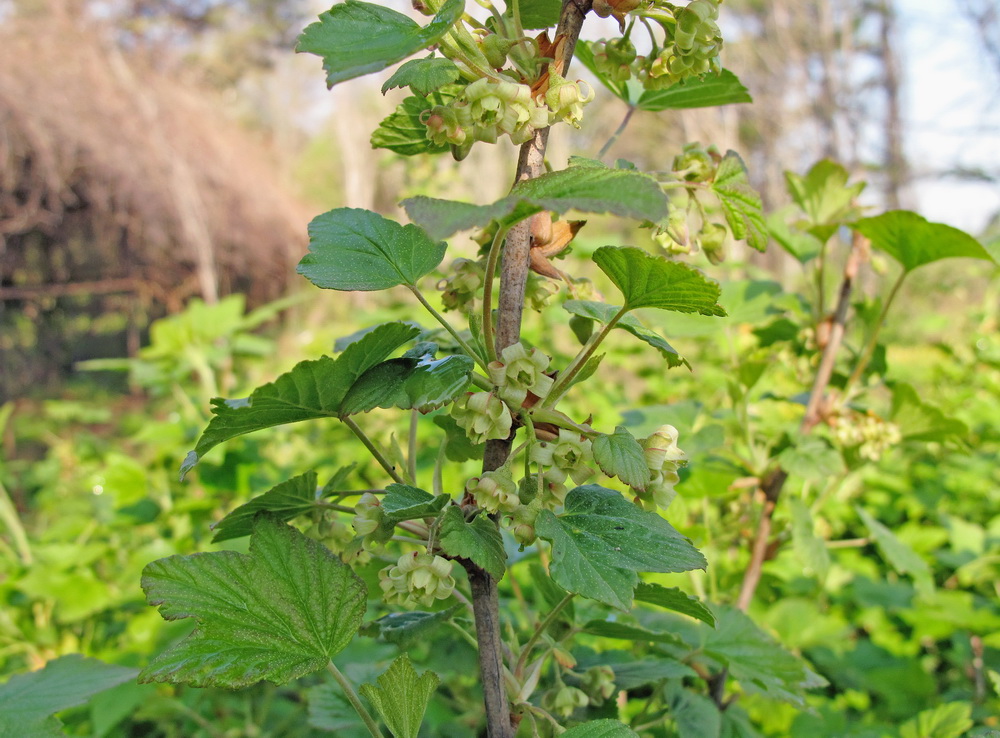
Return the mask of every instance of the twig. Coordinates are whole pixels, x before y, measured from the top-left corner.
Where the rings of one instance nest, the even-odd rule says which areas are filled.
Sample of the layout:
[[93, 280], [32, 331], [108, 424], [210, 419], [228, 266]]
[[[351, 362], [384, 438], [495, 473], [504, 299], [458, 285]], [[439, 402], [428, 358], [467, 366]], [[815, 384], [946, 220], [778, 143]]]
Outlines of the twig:
[[344, 417], [342, 420], [366, 447], [371, 454], [395, 482], [402, 484], [406, 484], [406, 482], [398, 473], [382, 452], [357, 424], [351, 417]]
[[546, 629], [550, 626], [561, 612], [572, 600], [575, 596], [575, 593], [568, 593], [560, 602], [556, 604], [541, 623], [539, 623], [532, 635], [522, 649], [521, 653], [514, 671], [515, 678], [520, 679], [525, 665], [532, 649]]
[[597, 159], [603, 159], [610, 149], [616, 142], [627, 127], [633, 115], [637, 109], [635, 106], [630, 105], [619, 126], [609, 138], [597, 154]]
[[371, 734], [375, 738], [383, 738], [383, 734], [379, 728], [377, 723], [361, 702], [358, 695], [349, 681], [331, 661], [327, 665], [328, 670], [341, 687], [352, 706], [365, 724]]

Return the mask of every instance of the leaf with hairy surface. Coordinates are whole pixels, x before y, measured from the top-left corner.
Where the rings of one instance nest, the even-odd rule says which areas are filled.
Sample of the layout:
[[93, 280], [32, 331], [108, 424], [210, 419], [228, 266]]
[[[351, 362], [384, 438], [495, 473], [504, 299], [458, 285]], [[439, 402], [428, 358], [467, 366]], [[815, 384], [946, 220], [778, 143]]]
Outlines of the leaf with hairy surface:
[[215, 543], [249, 535], [253, 532], [255, 515], [263, 511], [269, 511], [276, 518], [282, 521], [288, 521], [313, 509], [318, 501], [317, 486], [317, 475], [315, 471], [310, 471], [277, 485], [267, 492], [238, 507], [212, 526], [215, 534], [211, 542]]
[[460, 0], [446, 0], [433, 20], [423, 28], [405, 15], [385, 7], [356, 0], [348, 0], [321, 14], [318, 21], [309, 25], [298, 39], [296, 51], [315, 54], [321, 57], [326, 71], [328, 88], [343, 81], [382, 70], [434, 44], [447, 33], [464, 12], [464, 2]]
[[506, 555], [498, 526], [483, 513], [470, 522], [465, 519], [460, 508], [455, 505], [446, 510], [441, 520], [439, 530], [440, 543], [445, 552], [452, 556], [468, 559], [487, 572], [497, 581], [501, 580], [506, 570]]
[[645, 459], [645, 452], [637, 440], [622, 426], [617, 426], [613, 434], [599, 434], [592, 442], [592, 448], [595, 460], [603, 472], [610, 477], [617, 477], [626, 484], [636, 489], [644, 490], [650, 479], [650, 472]]
[[458, 67], [447, 58], [427, 58], [410, 60], [399, 67], [393, 75], [383, 85], [381, 90], [384, 95], [388, 90], [408, 86], [416, 96], [426, 97], [443, 86], [457, 81], [460, 77], [461, 73]]
[[745, 164], [735, 151], [728, 151], [718, 166], [712, 188], [719, 200], [727, 222], [734, 237], [739, 240], [746, 240], [747, 244], [761, 252], [766, 250], [769, 234], [763, 213], [761, 196], [750, 186]]
[[712, 612], [700, 601], [675, 587], [669, 588], [652, 583], [640, 582], [635, 590], [635, 601], [654, 605], [690, 616], [714, 627], [716, 621]]
[[170, 557], [147, 564], [141, 581], [149, 604], [159, 607], [164, 620], [193, 618], [198, 625], [190, 635], [151, 661], [141, 674], [139, 680], [237, 688], [266, 680], [281, 684], [323, 667], [350, 642], [359, 629], [368, 599], [365, 585], [338, 556], [269, 513], [261, 513], [255, 522], [248, 555], [227, 551]]
[[705, 277], [701, 272], [684, 264], [653, 255], [634, 247], [603, 246], [594, 253], [593, 260], [621, 291], [625, 298], [625, 306], [630, 310], [642, 308], [653, 308], [686, 313], [698, 313], [711, 316], [726, 316], [725, 310], [716, 302], [721, 292], [719, 285]]
[[373, 705], [395, 738], [417, 738], [421, 723], [429, 701], [440, 681], [437, 675], [429, 670], [418, 676], [406, 654], [402, 654], [390, 665], [389, 669], [376, 679], [376, 685], [365, 683], [359, 688], [359, 692]]
[[660, 111], [674, 109], [687, 109], [711, 107], [733, 104], [754, 102], [747, 89], [733, 72], [724, 68], [718, 75], [706, 75], [701, 78], [693, 78], [663, 90], [645, 90], [640, 96], [636, 104], [639, 109], [647, 111]]

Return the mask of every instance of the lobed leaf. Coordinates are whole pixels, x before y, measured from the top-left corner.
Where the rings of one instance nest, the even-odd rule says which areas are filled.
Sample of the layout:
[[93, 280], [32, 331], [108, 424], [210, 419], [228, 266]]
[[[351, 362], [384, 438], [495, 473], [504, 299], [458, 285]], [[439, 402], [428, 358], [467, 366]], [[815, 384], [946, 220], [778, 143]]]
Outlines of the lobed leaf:
[[182, 478], [210, 450], [220, 443], [240, 435], [283, 424], [327, 417], [340, 417], [341, 404], [353, 384], [369, 369], [384, 360], [394, 351], [420, 333], [419, 329], [402, 323], [388, 323], [379, 326], [350, 345], [335, 359], [327, 357], [300, 363], [274, 381], [255, 390], [248, 398], [236, 400], [214, 399], [212, 411], [214, 416], [181, 467]]
[[296, 50], [321, 56], [327, 76], [328, 88], [343, 81], [382, 70], [434, 44], [444, 36], [464, 13], [464, 0], [446, 0], [433, 20], [423, 28], [403, 14], [379, 5], [353, 0], [346, 0], [320, 15], [319, 21], [308, 25], [299, 38]]
[[429, 701], [440, 681], [437, 675], [429, 670], [418, 676], [406, 654], [401, 654], [390, 666], [387, 671], [376, 679], [377, 686], [367, 683], [360, 686], [359, 691], [373, 706], [381, 717], [395, 738], [417, 738], [421, 723]]
[[963, 231], [944, 224], [930, 222], [918, 214], [903, 210], [895, 210], [874, 217], [862, 219], [853, 224], [853, 228], [868, 238], [874, 247], [887, 253], [900, 263], [906, 273], [937, 260], [953, 257], [966, 257], [994, 261], [989, 252], [975, 239]]
[[565, 589], [623, 610], [630, 608], [640, 571], [659, 572], [677, 572], [706, 567], [706, 560], [689, 542], [656, 513], [644, 511], [622, 497], [621, 493], [596, 485], [586, 485], [572, 490], [568, 493], [563, 514], [558, 516], [543, 510], [536, 521], [536, 534], [552, 544], [552, 562], [550, 572], [555, 582]]
[[678, 682], [672, 682], [665, 688], [665, 699], [670, 710], [670, 714], [677, 727], [678, 738], [706, 738], [720, 735], [722, 716], [719, 709], [711, 699], [685, 688]]
[[856, 210], [853, 204], [856, 197], [864, 190], [866, 183], [861, 182], [848, 186], [849, 174], [843, 166], [832, 160], [824, 159], [814, 165], [804, 177], [791, 172], [785, 172], [787, 188], [792, 198], [807, 216], [809, 220], [808, 232], [821, 242], [828, 240], [842, 224], [855, 217]]
[[350, 642], [360, 626], [367, 598], [365, 585], [338, 556], [266, 511], [256, 519], [248, 555], [228, 551], [169, 557], [151, 563], [143, 570], [142, 585], [149, 603], [158, 607], [165, 620], [193, 618], [198, 625], [188, 637], [153, 659], [140, 675], [140, 681], [182, 683], [197, 686], [245, 687], [266, 679], [281, 684], [321, 668]]
[[432, 241], [423, 230], [412, 224], [402, 225], [369, 210], [350, 208], [339, 208], [317, 216], [309, 225], [309, 252], [299, 263], [296, 271], [320, 288], [344, 291], [375, 291], [402, 285], [416, 286], [419, 279], [437, 267], [445, 255], [446, 243]]
[[941, 441], [966, 438], [969, 430], [963, 421], [945, 416], [941, 410], [922, 401], [914, 388], [910, 384], [898, 383], [893, 386], [891, 420], [897, 425], [904, 440], [919, 441]]
[[596, 463], [607, 476], [616, 477], [629, 486], [643, 491], [651, 477], [645, 458], [645, 452], [637, 440], [622, 426], [617, 426], [613, 434], [600, 434], [592, 441], [592, 449]]
[[729, 150], [718, 166], [712, 189], [719, 199], [721, 207], [734, 238], [746, 241], [748, 245], [761, 252], [766, 250], [769, 234], [763, 213], [761, 196], [750, 186], [745, 164], [737, 153]]
[[667, 200], [657, 182], [651, 177], [638, 171], [597, 166], [575, 166], [518, 183], [507, 197], [488, 205], [479, 205], [420, 196], [404, 200], [402, 204], [413, 221], [421, 226], [433, 238], [445, 238], [459, 231], [485, 226], [496, 219], [504, 228], [544, 210], [562, 213], [571, 210], [593, 213], [608, 213], [640, 220], [659, 221], [667, 216]]
[[423, 154], [440, 154], [450, 150], [450, 146], [434, 144], [427, 136], [427, 127], [422, 120], [425, 112], [437, 105], [444, 105], [455, 96], [439, 90], [426, 97], [410, 96], [404, 99], [396, 108], [394, 112], [381, 121], [377, 129], [372, 133], [370, 141], [372, 148], [384, 148], [398, 154], [408, 156]]
[[585, 723], [573, 727], [561, 734], [561, 738], [638, 738], [638, 734], [626, 725], [616, 720], [606, 719], [602, 720], [590, 720]]
[[395, 483], [386, 487], [386, 494], [382, 497], [381, 505], [386, 521], [393, 524], [407, 520], [434, 517], [447, 505], [451, 498], [446, 494], [435, 496], [421, 489], [407, 485]]
[[[546, 29], [558, 23], [562, 4], [560, 0], [519, 0], [519, 13], [522, 28], [528, 30]], [[507, 2], [508, 8], [508, 13], [512, 13], [511, 2]]]
[[418, 359], [404, 357], [383, 362], [371, 368], [354, 383], [344, 398], [340, 410], [342, 415], [350, 415], [378, 408], [416, 409], [422, 412], [427, 412], [449, 403], [465, 391], [469, 384], [475, 361], [464, 355], [449, 356], [436, 360], [428, 355]]
[[711, 316], [725, 316], [727, 312], [716, 302], [721, 292], [718, 284], [710, 280], [697, 270], [685, 264], [652, 255], [638, 248], [603, 246], [594, 253], [593, 260], [620, 290], [625, 298], [625, 306], [630, 310], [642, 308], [655, 308], [686, 313], [698, 313]]
[[286, 522], [313, 509], [318, 501], [317, 486], [317, 475], [315, 471], [310, 471], [279, 484], [263, 494], [238, 507], [212, 526], [215, 533], [212, 542], [214, 543], [250, 535], [253, 530], [255, 517], [259, 512], [268, 511], [277, 519]]
[[439, 530], [440, 544], [446, 553], [452, 556], [468, 559], [487, 572], [497, 581], [502, 579], [506, 570], [506, 555], [501, 534], [496, 524], [485, 514], [479, 515], [470, 522], [466, 520], [460, 508], [455, 505], [446, 510], [441, 519]]

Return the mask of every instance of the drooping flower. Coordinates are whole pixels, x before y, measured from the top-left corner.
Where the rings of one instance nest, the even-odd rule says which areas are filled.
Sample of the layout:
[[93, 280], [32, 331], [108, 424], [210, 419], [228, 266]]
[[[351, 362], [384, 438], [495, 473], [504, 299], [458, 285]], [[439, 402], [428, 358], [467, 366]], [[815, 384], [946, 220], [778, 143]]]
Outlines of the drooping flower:
[[549, 358], [535, 348], [528, 350], [519, 342], [502, 349], [500, 360], [492, 362], [487, 367], [490, 378], [496, 386], [498, 395], [516, 409], [523, 404], [529, 391], [540, 398], [546, 397], [555, 381], [544, 373], [549, 364]]

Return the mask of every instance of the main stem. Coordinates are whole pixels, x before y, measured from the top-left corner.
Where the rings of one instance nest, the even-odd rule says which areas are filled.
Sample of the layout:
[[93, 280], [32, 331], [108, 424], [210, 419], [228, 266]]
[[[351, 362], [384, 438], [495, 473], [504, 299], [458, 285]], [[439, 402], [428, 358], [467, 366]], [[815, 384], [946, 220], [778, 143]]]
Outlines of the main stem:
[[[468, 572], [475, 616], [476, 634], [479, 645], [479, 658], [489, 738], [513, 738], [515, 731], [503, 677], [503, 650], [501, 637], [497, 583], [486, 571], [467, 560], [462, 563]], [[498, 356], [506, 346], [519, 342], [525, 290], [530, 261], [531, 238], [529, 221], [522, 221], [509, 230], [503, 250], [496, 326], [495, 349]], [[564, 71], [571, 60], [585, 15], [590, 9], [592, 0], [564, 0], [556, 35], [566, 39], [555, 65]], [[514, 184], [538, 177], [544, 172], [544, 161], [549, 129], [536, 130], [532, 139], [521, 146]], [[482, 470], [491, 472], [502, 466], [509, 456], [513, 440], [513, 434], [508, 439], [487, 441]]]

